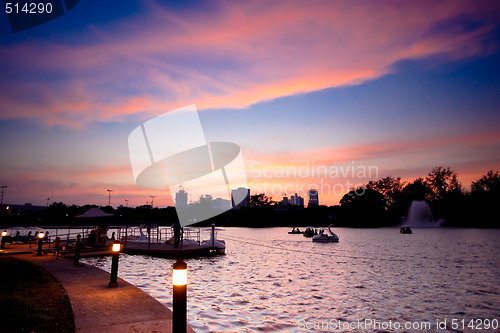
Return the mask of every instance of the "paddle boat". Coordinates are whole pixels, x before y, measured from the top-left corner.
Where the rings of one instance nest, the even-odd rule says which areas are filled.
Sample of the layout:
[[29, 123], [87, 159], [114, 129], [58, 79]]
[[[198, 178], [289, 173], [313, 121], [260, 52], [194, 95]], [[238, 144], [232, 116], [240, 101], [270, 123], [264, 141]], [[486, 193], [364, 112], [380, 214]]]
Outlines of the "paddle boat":
[[[324, 243], [339, 242], [339, 238], [336, 234], [331, 231], [332, 224], [330, 224], [327, 229], [323, 228], [321, 229], [318, 235], [312, 237], [312, 241], [315, 242]], [[326, 229], [330, 234], [329, 236], [326, 232]]]

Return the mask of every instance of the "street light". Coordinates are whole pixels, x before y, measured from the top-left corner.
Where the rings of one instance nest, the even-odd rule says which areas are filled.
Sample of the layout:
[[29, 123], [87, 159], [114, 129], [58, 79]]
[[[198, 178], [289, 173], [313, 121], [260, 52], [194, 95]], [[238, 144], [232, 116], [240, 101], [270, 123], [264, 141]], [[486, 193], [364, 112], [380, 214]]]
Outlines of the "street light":
[[1, 249], [5, 249], [5, 238], [7, 234], [7, 231], [5, 230], [0, 234], [2, 235], [1, 244]]
[[45, 236], [43, 232], [39, 232], [38, 235], [38, 247], [36, 256], [42, 256], [42, 248], [43, 240], [44, 236]]
[[118, 265], [119, 255], [121, 248], [120, 242], [116, 241], [115, 241], [112, 246], [113, 255], [112, 256], [112, 262], [110, 280], [108, 287], [117, 287], [117, 279]]
[[0, 207], [4, 206], [3, 205], [4, 191], [4, 190], [9, 187], [4, 185], [2, 186], [1, 187], [1, 192]]
[[173, 310], [172, 331], [176, 333], [186, 333], [187, 319], [187, 265], [182, 259], [178, 259], [173, 266], [172, 283], [173, 281]]
[[114, 190], [110, 189], [107, 189], [108, 193], [109, 191], [108, 202], [108, 206], [112, 206], [110, 204], [110, 200], [111, 192]]

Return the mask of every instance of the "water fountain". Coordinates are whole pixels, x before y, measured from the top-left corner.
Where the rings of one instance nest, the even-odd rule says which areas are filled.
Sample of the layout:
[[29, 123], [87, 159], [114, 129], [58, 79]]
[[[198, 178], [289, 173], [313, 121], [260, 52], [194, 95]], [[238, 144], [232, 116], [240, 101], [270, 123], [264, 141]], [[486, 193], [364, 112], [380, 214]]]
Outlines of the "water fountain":
[[423, 200], [414, 200], [411, 204], [408, 213], [408, 217], [405, 224], [411, 227], [436, 227], [440, 224], [435, 221], [430, 208], [427, 202]]

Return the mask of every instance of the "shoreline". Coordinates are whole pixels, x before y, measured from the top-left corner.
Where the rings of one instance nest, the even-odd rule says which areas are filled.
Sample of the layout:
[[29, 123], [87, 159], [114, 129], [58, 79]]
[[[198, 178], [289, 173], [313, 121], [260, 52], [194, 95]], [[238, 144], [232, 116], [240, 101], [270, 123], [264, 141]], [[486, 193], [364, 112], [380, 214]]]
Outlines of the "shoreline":
[[[44, 268], [60, 282], [68, 294], [75, 317], [75, 332], [91, 332], [102, 331], [119, 333], [132, 331], [137, 332], [172, 332], [172, 311], [148, 294], [123, 279], [118, 278], [118, 288], [108, 288], [110, 274], [103, 270], [83, 263], [78, 266], [73, 266], [73, 261], [62, 258], [58, 260], [51, 255], [36, 256], [32, 254], [15, 254], [3, 252], [1, 256], [10, 256], [33, 263]], [[187, 325], [187, 332], [194, 333], [195, 331]]]

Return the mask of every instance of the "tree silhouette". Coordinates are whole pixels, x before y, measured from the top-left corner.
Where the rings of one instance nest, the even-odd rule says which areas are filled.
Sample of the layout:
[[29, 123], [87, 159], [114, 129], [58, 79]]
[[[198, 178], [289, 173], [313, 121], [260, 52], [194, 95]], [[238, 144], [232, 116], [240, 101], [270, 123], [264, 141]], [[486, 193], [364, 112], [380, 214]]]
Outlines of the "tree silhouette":
[[496, 173], [491, 169], [488, 173], [478, 180], [472, 183], [471, 188], [472, 192], [491, 192], [500, 193], [500, 175], [497, 170]]
[[430, 196], [432, 191], [427, 182], [422, 178], [418, 178], [411, 183], [407, 184], [403, 189], [402, 193], [405, 201], [410, 202], [414, 200], [424, 200]]
[[384, 196], [387, 207], [390, 207], [393, 203], [401, 197], [402, 190], [405, 185], [405, 183], [401, 181], [401, 177], [395, 178], [390, 176], [383, 178], [376, 181], [369, 181], [367, 185], [366, 184], [366, 189], [374, 190], [380, 193]]
[[444, 168], [440, 166], [432, 169], [426, 178], [427, 181], [431, 190], [431, 194], [429, 199], [434, 200], [439, 200], [445, 198], [448, 194], [455, 193], [462, 193], [462, 187], [457, 178], [457, 174], [449, 168]]
[[469, 212], [469, 220], [476, 221], [480, 226], [500, 228], [500, 221], [498, 217], [498, 202], [500, 202], [500, 176], [498, 171], [490, 170], [488, 173], [476, 181], [472, 182], [471, 189]]
[[377, 191], [370, 189], [359, 188], [355, 190], [351, 190], [348, 194], [344, 195], [340, 202], [342, 213], [341, 219], [343, 224], [347, 226], [360, 227], [372, 227], [389, 224], [387, 218], [387, 214], [384, 195]]
[[260, 194], [251, 195], [249, 204], [250, 208], [259, 207], [267, 207], [275, 204], [275, 201], [272, 201], [272, 197], [267, 197], [264, 193], [260, 193]]

